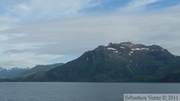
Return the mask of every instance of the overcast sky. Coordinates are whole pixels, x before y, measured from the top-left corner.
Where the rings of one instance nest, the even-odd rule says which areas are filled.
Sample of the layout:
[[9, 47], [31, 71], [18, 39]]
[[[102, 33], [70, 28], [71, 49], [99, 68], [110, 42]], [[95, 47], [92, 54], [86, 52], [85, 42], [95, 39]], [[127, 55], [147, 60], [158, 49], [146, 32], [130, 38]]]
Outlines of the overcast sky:
[[24, 68], [28, 67], [32, 67], [38, 64], [49, 64], [53, 63], [66, 62], [76, 58], [83, 54], [86, 51], [91, 50], [95, 48], [99, 45], [106, 44], [110, 42], [123, 42], [130, 41], [134, 43], [139, 43], [147, 45], [156, 44], [161, 46], [169, 50], [172, 54], [176, 55], [180, 55], [180, 0], [0, 0], [0, 67], [8, 68], [17, 67]]

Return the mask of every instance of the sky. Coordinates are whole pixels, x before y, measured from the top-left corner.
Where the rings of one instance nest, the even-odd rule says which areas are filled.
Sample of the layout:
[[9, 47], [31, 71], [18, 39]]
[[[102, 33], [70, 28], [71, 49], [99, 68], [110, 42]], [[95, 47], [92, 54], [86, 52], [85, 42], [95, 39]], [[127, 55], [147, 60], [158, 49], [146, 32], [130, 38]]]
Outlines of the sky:
[[169, 50], [173, 55], [180, 55], [180, 11], [180, 0], [0, 0], [0, 67], [7, 68], [17, 67], [22, 68], [33, 67], [38, 64], [43, 64], [64, 63], [72, 60], [82, 55], [86, 51], [92, 50], [98, 46], [106, 44], [110, 42], [129, 42], [148, 45], [157, 44]]

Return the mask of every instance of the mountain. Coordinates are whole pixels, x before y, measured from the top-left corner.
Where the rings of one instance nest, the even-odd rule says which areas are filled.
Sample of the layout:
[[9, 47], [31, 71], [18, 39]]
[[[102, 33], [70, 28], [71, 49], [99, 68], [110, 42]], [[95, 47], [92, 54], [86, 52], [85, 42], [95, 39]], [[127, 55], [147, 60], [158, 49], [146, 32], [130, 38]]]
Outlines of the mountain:
[[34, 67], [30, 69], [28, 68], [17, 68], [17, 67], [10, 69], [5, 69], [1, 67], [0, 68], [0, 78], [11, 78], [24, 77], [28, 76], [34, 73], [41, 72], [45, 72], [58, 66], [62, 65], [64, 63], [55, 63], [57, 64], [45, 65], [37, 65]]
[[38, 72], [45, 72], [50, 70], [61, 65], [63, 65], [63, 63], [55, 63], [57, 64], [43, 65], [37, 65], [34, 67], [30, 69], [29, 69], [26, 71], [20, 73], [13, 77], [17, 77], [15, 78], [20, 77], [25, 76], [25, 77]]
[[[99, 82], [161, 82], [176, 81], [176, 79], [170, 79], [174, 77], [174, 75], [178, 77], [179, 79], [180, 72], [177, 73], [179, 74], [175, 74], [177, 70], [178, 71], [180, 71], [180, 58], [179, 56], [172, 55], [169, 51], [157, 45], [152, 45], [148, 46], [140, 44], [134, 44], [130, 42], [125, 42], [121, 43], [110, 43], [106, 45], [102, 45], [93, 50], [85, 52], [83, 55], [78, 58], [63, 65], [57, 67], [46, 72], [42, 72], [33, 74], [25, 78], [20, 78], [17, 80], [22, 81], [49, 81], [78, 82], [92, 82], [90, 81]], [[173, 76], [169, 79], [164, 79], [169, 75]]]
[[11, 69], [7, 69], [0, 67], [0, 78], [9, 78], [14, 76], [20, 73], [24, 72], [28, 70], [27, 68], [23, 69], [24, 68], [18, 68], [16, 67]]

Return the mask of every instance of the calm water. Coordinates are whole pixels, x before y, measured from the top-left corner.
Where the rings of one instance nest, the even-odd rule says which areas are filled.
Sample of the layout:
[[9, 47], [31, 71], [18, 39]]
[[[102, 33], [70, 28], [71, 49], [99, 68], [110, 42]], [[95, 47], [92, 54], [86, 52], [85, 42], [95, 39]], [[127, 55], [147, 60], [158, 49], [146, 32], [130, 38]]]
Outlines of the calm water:
[[0, 101], [123, 101], [123, 94], [126, 93], [154, 93], [180, 93], [180, 84], [166, 84], [156, 83], [158, 84], [150, 83], [100, 83], [73, 83], [47, 82], [41, 82], [43, 83], [37, 82], [29, 82], [23, 83], [19, 82], [17, 83], [0, 83]]

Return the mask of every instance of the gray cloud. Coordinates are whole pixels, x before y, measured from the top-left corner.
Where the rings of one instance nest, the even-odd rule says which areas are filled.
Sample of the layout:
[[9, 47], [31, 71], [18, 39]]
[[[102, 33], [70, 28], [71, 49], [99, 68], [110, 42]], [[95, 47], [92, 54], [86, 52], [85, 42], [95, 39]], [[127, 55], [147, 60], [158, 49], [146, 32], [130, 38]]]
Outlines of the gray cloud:
[[26, 50], [17, 50], [13, 49], [15, 50], [8, 50], [3, 53], [5, 54], [16, 54], [26, 52]]
[[[74, 49], [74, 53], [79, 54], [89, 49], [95, 48], [95, 46], [113, 41], [119, 42], [122, 41], [131, 41], [137, 43], [143, 43], [145, 44], [156, 43], [167, 47], [164, 48], [170, 48], [167, 46], [178, 46], [180, 28], [179, 13], [173, 14], [175, 13], [168, 13], [170, 14], [159, 12], [160, 13], [154, 12], [149, 13], [137, 14], [127, 15], [129, 14], [118, 14], [110, 15], [94, 16], [69, 20], [65, 21], [49, 22], [37, 25], [27, 26], [29, 27], [23, 27], [22, 31], [20, 28], [20, 33], [24, 33], [28, 35], [16, 38], [6, 41], [9, 43], [44, 43], [47, 45], [42, 46], [42, 50], [47, 49], [43, 52], [48, 53], [49, 50], [49, 54], [72, 54]], [[180, 54], [177, 48], [177, 51], [171, 51], [175, 54]], [[52, 50], [58, 48], [59, 52]], [[51, 49], [47, 48], [51, 46]]]

